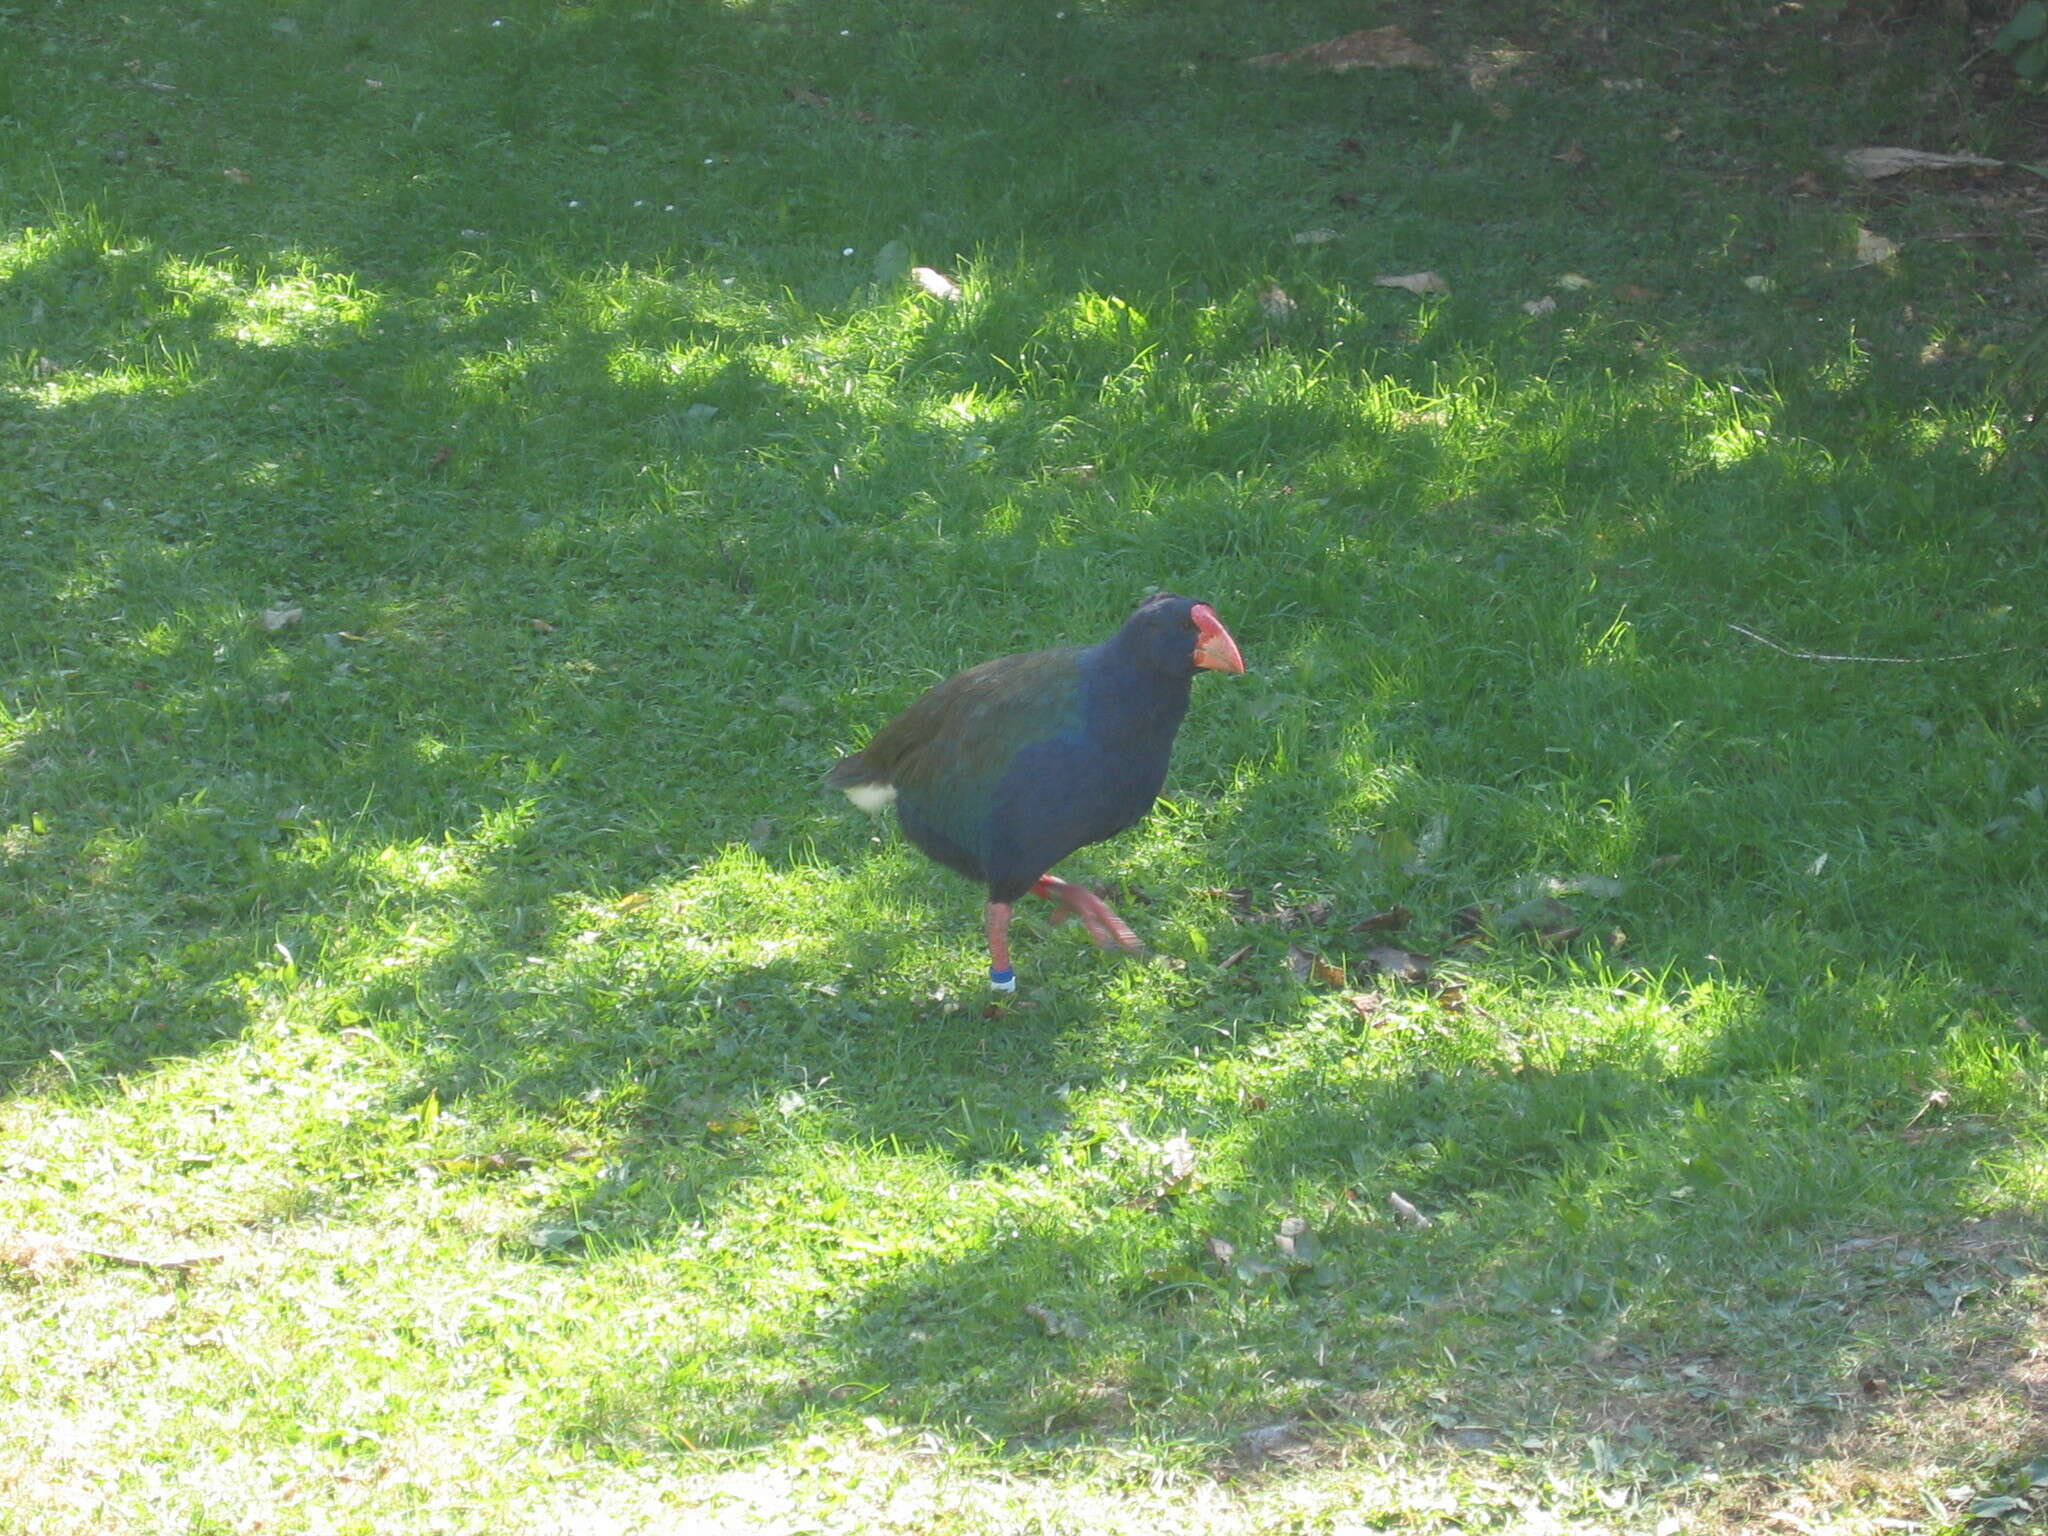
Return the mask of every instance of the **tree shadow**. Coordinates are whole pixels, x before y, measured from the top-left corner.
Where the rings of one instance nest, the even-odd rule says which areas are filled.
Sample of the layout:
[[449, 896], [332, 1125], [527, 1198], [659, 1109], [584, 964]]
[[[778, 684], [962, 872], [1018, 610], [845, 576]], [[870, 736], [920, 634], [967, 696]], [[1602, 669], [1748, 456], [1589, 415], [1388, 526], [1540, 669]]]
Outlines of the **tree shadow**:
[[[1446, 1444], [1483, 1447], [1634, 1425], [1621, 1456], [1643, 1470], [1761, 1465], [1800, 1447], [1852, 1444], [1876, 1408], [1853, 1384], [1875, 1361], [1935, 1348], [1952, 1331], [1952, 1295], [2014, 1301], [2043, 1236], [2022, 1222], [1993, 1265], [1971, 1233], [1969, 1179], [1990, 1146], [1963, 1123], [1914, 1145], [1902, 1170], [1893, 1142], [1913, 1094], [1876, 1085], [1799, 1081], [1713, 1062], [1720, 1036], [1694, 1071], [1567, 1048], [1546, 1068], [1509, 1054], [1449, 1066], [1425, 1048], [1404, 1067], [1361, 1065], [1382, 1041], [1362, 1030], [1297, 1078], [1298, 1095], [1207, 1117], [1200, 1175], [1180, 1180], [1100, 1136], [1015, 1136], [1002, 1154], [1023, 1169], [1055, 1147], [1100, 1159], [1086, 1199], [1035, 1212], [1028, 1200], [960, 1224], [826, 1291], [796, 1334], [712, 1363], [681, 1326], [598, 1374], [576, 1437], [622, 1455], [654, 1446], [746, 1448], [848, 1413], [931, 1430], [1029, 1462], [1052, 1452], [1177, 1436], [1230, 1465], [1248, 1421], [1214, 1421], [1190, 1404], [1230, 1401], [1316, 1437], [1385, 1435], [1419, 1386], [1469, 1428]], [[1957, 1193], [1947, 1217], [1903, 1240], [1918, 1258], [1871, 1268], [1865, 1249], [1902, 1241], [1883, 1233], [1898, 1178]], [[1773, 1336], [1803, 1346], [1786, 1380], [1766, 1390], [1751, 1372]], [[659, 1228], [598, 1232], [594, 1260], [670, 1236]], [[1191, 1031], [1128, 1068], [1136, 1075], [1182, 1062]], [[1214, 1062], [1299, 1034], [1300, 1023], [1246, 1036]], [[1311, 1213], [1292, 1253], [1275, 1234], [1284, 1211]], [[1748, 1028], [1785, 1032], [1766, 1006]], [[1545, 1397], [1518, 1385], [1524, 1373], [1553, 1384]], [[1815, 1138], [1815, 1119], [1832, 1117], [1838, 1136]], [[1252, 1170], [1287, 1169], [1285, 1190]]]

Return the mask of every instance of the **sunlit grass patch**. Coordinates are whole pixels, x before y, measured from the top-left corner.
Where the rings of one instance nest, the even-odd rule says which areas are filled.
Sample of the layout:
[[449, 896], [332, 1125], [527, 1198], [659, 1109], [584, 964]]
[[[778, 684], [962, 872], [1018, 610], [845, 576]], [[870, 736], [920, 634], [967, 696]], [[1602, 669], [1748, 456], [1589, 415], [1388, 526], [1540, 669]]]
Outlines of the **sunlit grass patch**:
[[326, 342], [344, 334], [359, 334], [372, 320], [377, 310], [373, 297], [362, 292], [351, 277], [301, 265], [295, 272], [273, 276], [262, 274], [245, 290], [237, 295], [219, 323], [227, 339], [260, 347]]

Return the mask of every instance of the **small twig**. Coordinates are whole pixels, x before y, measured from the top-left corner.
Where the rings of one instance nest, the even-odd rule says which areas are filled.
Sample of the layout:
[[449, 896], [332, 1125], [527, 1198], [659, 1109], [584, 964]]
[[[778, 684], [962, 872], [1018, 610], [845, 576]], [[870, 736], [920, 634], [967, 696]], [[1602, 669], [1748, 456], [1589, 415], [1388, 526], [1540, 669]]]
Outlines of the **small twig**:
[[1985, 46], [1969, 56], [1956, 67], [1956, 74], [1965, 74], [1981, 60], [1997, 50], [1995, 44]]
[[2005, 654], [2021, 649], [2017, 644], [1991, 650], [1924, 657], [1868, 656], [1818, 653], [1790, 648], [1742, 625], [1730, 623], [1729, 628], [1746, 637], [1796, 659], [1835, 663], [1918, 664], [1958, 661]]
[[1901, 1134], [1912, 1129], [1932, 1107], [1944, 1107], [1948, 1104], [1950, 1096], [1946, 1090], [1938, 1088], [1929, 1092], [1916, 1112], [1901, 1129]]
[[226, 1256], [218, 1252], [203, 1252], [174, 1257], [158, 1258], [75, 1244], [67, 1244], [71, 1251], [82, 1256], [96, 1258], [115, 1265], [153, 1270], [172, 1270], [187, 1272], [202, 1265], [218, 1262]]

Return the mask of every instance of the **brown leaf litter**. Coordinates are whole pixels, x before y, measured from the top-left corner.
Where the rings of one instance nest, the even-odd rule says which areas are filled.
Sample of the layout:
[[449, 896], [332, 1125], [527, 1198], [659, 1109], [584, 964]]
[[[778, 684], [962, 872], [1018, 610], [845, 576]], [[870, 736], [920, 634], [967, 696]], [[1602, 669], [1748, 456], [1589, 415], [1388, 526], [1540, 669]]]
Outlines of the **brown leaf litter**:
[[1327, 73], [1341, 73], [1362, 68], [1437, 67], [1440, 61], [1431, 50], [1410, 40], [1397, 25], [1358, 30], [1316, 44], [1247, 58], [1244, 62], [1253, 68], [1290, 69]]

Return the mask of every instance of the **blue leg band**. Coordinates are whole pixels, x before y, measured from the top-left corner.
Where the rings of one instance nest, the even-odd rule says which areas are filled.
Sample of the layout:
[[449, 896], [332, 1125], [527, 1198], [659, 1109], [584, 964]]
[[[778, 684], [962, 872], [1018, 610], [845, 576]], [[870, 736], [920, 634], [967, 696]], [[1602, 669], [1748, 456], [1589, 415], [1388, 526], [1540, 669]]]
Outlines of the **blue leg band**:
[[1006, 993], [1015, 991], [1017, 985], [1014, 970], [997, 971], [992, 968], [990, 972], [990, 983], [993, 990]]

